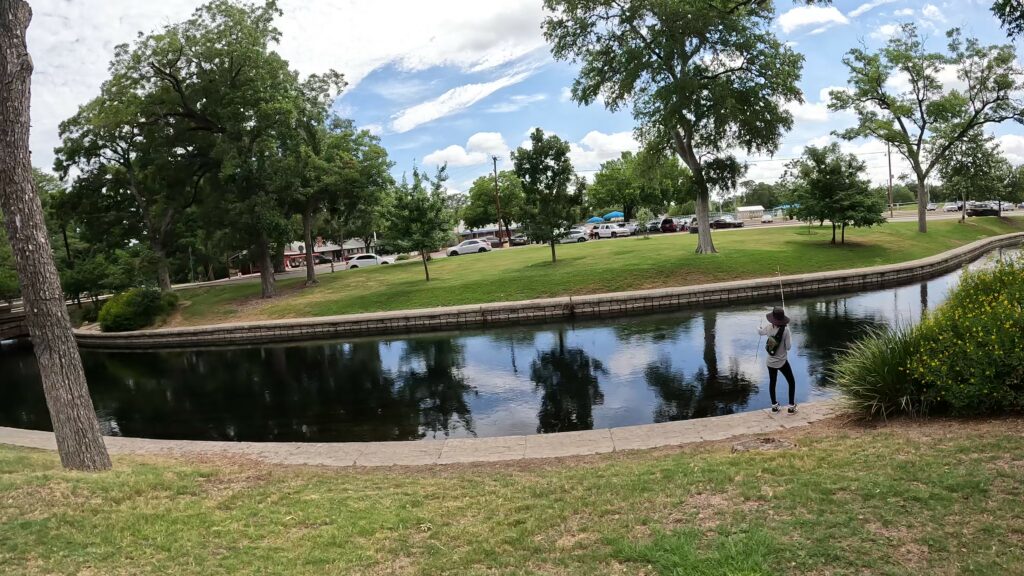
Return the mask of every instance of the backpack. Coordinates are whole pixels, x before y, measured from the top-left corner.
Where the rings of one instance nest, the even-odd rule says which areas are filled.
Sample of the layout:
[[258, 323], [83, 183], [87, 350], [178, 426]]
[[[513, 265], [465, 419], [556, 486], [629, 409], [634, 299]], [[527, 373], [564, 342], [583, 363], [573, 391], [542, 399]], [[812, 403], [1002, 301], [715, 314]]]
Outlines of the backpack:
[[765, 349], [770, 356], [774, 356], [781, 344], [785, 327], [779, 327], [779, 328], [776, 334], [767, 338]]

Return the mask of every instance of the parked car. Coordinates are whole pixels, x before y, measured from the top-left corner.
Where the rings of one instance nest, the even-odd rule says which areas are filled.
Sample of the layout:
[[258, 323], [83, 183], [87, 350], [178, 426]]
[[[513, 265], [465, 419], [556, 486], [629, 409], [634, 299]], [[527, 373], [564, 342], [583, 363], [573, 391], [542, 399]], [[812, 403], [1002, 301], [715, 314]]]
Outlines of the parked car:
[[661, 230], [661, 226], [662, 220], [658, 219], [654, 219], [656, 220], [651, 220], [647, 222], [647, 228], [648, 232], [658, 232]]
[[512, 236], [509, 243], [513, 246], [524, 246], [530, 244], [530, 240], [528, 238], [525, 234], [517, 234]]
[[999, 216], [999, 211], [997, 207], [986, 202], [976, 202], [969, 205], [966, 215], [969, 216]]
[[928, 205], [927, 203], [926, 210], [929, 211], [936, 211], [938, 207], [937, 204], [933, 203], [929, 203]]
[[760, 221], [762, 223], [773, 223], [774, 219], [772, 214], [768, 212], [766, 212], [762, 214]]
[[639, 232], [639, 228], [638, 224], [634, 221], [622, 223], [619, 225], [626, 229], [630, 232], [630, 235], [634, 235]]
[[448, 249], [447, 254], [449, 257], [468, 254], [488, 252], [492, 250], [492, 245], [483, 239], [470, 239], [464, 241], [457, 245]]
[[354, 269], [380, 265], [385, 265], [394, 263], [394, 259], [385, 257], [370, 253], [365, 254], [360, 254], [352, 257], [344, 263], [345, 270]]
[[598, 225], [594, 228], [597, 238], [612, 238], [630, 236], [629, 230], [619, 223], [606, 223]]
[[660, 228], [661, 232], [669, 233], [686, 231], [688, 227], [684, 219], [680, 218], [676, 218], [666, 218], [661, 221]]
[[743, 221], [739, 220], [734, 215], [726, 214], [714, 219], [710, 222], [710, 226], [712, 229], [733, 228], [742, 228], [744, 225]]
[[944, 205], [943, 210], [945, 212], [957, 212], [961, 210], [961, 206], [959, 202], [948, 202]]
[[1015, 206], [1012, 202], [1004, 202], [1002, 205], [1002, 210], [1005, 211], [1015, 211], [1016, 207]]
[[494, 236], [488, 236], [481, 239], [490, 244], [492, 248], [502, 248], [502, 241], [498, 237]]
[[578, 243], [587, 241], [588, 237], [588, 234], [586, 230], [578, 228], [574, 228], [569, 230], [566, 234], [560, 237], [558, 241], [560, 243]]

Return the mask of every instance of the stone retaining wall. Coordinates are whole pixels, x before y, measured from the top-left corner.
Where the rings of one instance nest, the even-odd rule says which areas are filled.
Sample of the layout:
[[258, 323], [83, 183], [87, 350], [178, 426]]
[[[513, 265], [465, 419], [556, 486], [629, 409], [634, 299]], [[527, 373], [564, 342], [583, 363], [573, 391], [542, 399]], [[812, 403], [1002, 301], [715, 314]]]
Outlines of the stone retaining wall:
[[[765, 278], [685, 287], [428, 309], [216, 325], [186, 328], [148, 330], [125, 333], [75, 332], [79, 344], [86, 348], [131, 349], [185, 348], [328, 339], [361, 336], [404, 334], [476, 327], [502, 326], [572, 319], [600, 318], [678, 309], [773, 300], [778, 296], [779, 278]], [[937, 276], [957, 269], [996, 247], [1016, 245], [1024, 241], [1024, 232], [981, 240], [947, 252], [915, 261], [877, 267], [787, 276], [781, 278], [785, 293], [791, 297], [830, 293], [859, 291], [899, 285]]]

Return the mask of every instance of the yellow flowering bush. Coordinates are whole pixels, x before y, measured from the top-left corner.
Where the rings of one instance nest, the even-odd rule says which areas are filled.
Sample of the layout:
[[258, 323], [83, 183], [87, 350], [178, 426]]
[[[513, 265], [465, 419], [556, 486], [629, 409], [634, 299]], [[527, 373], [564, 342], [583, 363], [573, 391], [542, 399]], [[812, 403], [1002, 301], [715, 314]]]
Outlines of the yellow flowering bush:
[[909, 376], [921, 389], [936, 407], [942, 407], [955, 414], [984, 414], [1024, 408], [1024, 260], [1003, 262], [994, 268], [966, 274], [945, 303], [917, 327], [917, 348], [909, 366]]

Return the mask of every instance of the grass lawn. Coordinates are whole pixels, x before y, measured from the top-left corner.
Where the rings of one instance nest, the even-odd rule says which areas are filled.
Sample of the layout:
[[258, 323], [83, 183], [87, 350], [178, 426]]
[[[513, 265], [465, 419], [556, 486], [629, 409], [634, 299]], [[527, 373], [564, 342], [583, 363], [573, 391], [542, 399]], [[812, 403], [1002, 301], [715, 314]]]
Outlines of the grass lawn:
[[54, 453], [0, 446], [0, 565], [4, 574], [459, 574], [631, 575], [892, 574], [1024, 574], [1024, 419], [968, 422], [900, 422], [877, 430], [825, 421], [808, 430], [784, 433], [798, 448], [782, 452], [730, 454], [730, 443], [564, 460], [474, 466], [377, 470], [343, 470], [259, 465], [242, 461], [185, 461], [116, 457], [114, 472], [96, 475], [63, 472]]
[[557, 263], [551, 263], [548, 246], [534, 246], [496, 251], [492, 253], [440, 259], [431, 263], [431, 282], [425, 282], [419, 261], [377, 268], [320, 275], [320, 286], [302, 288], [303, 278], [290, 278], [279, 283], [283, 296], [269, 301], [259, 301], [259, 281], [181, 291], [185, 305], [171, 325], [193, 325], [242, 320], [291, 318], [518, 300], [688, 285], [774, 275], [777, 269], [786, 274], [880, 265], [921, 258], [989, 236], [1024, 230], [1024, 219], [1001, 220], [993, 217], [972, 219], [964, 225], [951, 220], [930, 222], [928, 235], [918, 234], [914, 222], [890, 223], [874, 229], [848, 231], [846, 245], [830, 246], [830, 228], [791, 227], [715, 232], [716, 255], [695, 255], [696, 235], [675, 234], [559, 245]]

